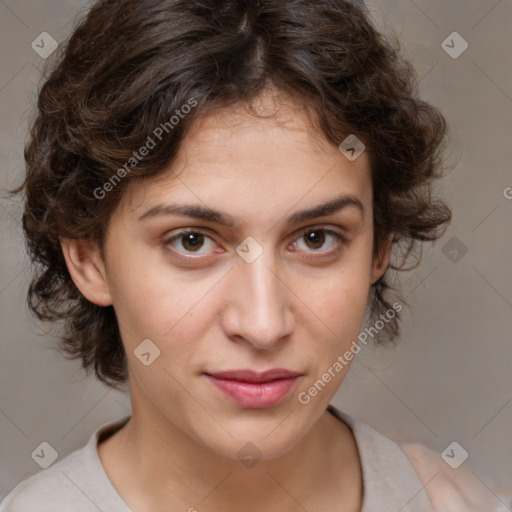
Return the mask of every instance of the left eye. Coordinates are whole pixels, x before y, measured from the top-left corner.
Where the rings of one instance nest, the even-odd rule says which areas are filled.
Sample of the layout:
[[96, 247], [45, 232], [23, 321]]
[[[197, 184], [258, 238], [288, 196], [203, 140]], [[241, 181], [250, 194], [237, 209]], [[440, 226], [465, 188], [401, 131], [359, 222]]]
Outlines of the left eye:
[[331, 244], [332, 248], [341, 243], [345, 243], [346, 239], [342, 234], [335, 231], [324, 228], [309, 228], [302, 233], [298, 240], [294, 242], [294, 246], [302, 250], [300, 242], [305, 241], [306, 253], [308, 248], [316, 252], [324, 246], [327, 240], [331, 239], [334, 243]]

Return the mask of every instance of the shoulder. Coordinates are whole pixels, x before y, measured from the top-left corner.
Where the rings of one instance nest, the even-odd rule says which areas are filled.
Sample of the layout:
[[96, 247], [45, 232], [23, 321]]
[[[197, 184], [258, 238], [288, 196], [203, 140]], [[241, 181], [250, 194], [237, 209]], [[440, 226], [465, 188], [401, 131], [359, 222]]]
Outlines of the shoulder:
[[81, 488], [81, 477], [84, 471], [87, 471], [86, 449], [85, 447], [75, 451], [48, 468], [27, 478], [14, 487], [0, 503], [0, 512], [53, 512], [57, 510], [78, 510], [86, 512], [93, 511], [97, 512], [97, 508], [90, 500]]
[[437, 512], [491, 512], [509, 509], [498, 507], [503, 506], [496, 497], [471, 470], [465, 464], [454, 470], [442, 459], [440, 455], [423, 444], [419, 443], [406, 443], [399, 445], [408, 457], [417, 472], [429, 498]]
[[62, 510], [68, 512], [76, 511], [85, 512], [98, 512], [98, 510], [107, 510], [111, 512], [126, 512], [130, 510], [116, 492], [104, 470], [98, 457], [97, 448], [98, 441], [110, 435], [120, 429], [131, 417], [127, 416], [116, 421], [107, 423], [97, 428], [84, 446], [74, 451], [48, 468], [22, 481], [0, 501], [0, 512], [53, 512]]

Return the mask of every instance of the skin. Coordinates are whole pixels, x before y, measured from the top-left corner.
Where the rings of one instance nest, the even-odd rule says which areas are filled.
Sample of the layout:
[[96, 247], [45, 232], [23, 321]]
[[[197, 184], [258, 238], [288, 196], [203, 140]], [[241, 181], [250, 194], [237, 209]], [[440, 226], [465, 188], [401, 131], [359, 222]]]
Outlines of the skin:
[[[128, 185], [107, 230], [104, 261], [95, 245], [83, 240], [62, 240], [62, 248], [72, 278], [85, 297], [101, 306], [113, 305], [119, 321], [129, 366], [132, 418], [125, 427], [98, 446], [99, 457], [114, 487], [132, 510], [264, 511], [285, 510], [360, 510], [362, 499], [361, 467], [355, 441], [349, 427], [325, 410], [349, 369], [348, 364], [308, 405], [300, 404], [298, 394], [309, 389], [350, 345], [360, 332], [371, 284], [385, 272], [389, 261], [390, 238], [377, 258], [372, 258], [373, 222], [371, 173], [366, 152], [352, 162], [315, 130], [297, 105], [281, 103], [277, 116], [262, 119], [249, 115], [241, 105], [202, 117], [186, 138], [177, 159], [161, 176]], [[243, 368], [261, 371], [272, 368], [285, 368], [303, 373], [290, 397], [276, 406], [263, 409], [244, 408], [224, 397], [202, 373]], [[232, 216], [237, 224], [229, 228], [211, 221], [162, 214], [138, 219], [157, 204], [188, 203], [214, 208]], [[295, 212], [321, 204], [343, 194], [357, 197], [364, 207], [364, 213], [352, 205], [329, 215], [287, 226], [286, 219]], [[235, 250], [248, 235], [256, 239], [264, 251], [253, 263], [246, 263]], [[144, 366], [133, 353], [143, 339], [150, 339], [162, 351], [150, 366]], [[252, 442], [263, 456], [252, 469], [242, 465], [236, 453], [248, 442]], [[182, 237], [169, 239], [188, 226], [207, 232], [195, 249]], [[344, 235], [349, 241], [346, 245], [327, 233], [316, 242], [304, 235], [311, 227], [331, 229]]]
[[492, 490], [465, 464], [453, 470], [437, 453], [420, 443], [408, 443], [401, 445], [402, 450], [406, 453], [417, 472], [426, 490], [428, 496], [435, 510], [440, 512], [447, 511], [474, 512], [504, 510], [503, 506], [507, 498], [505, 496], [507, 492], [503, 492], [503, 499], [497, 496], [496, 489]]

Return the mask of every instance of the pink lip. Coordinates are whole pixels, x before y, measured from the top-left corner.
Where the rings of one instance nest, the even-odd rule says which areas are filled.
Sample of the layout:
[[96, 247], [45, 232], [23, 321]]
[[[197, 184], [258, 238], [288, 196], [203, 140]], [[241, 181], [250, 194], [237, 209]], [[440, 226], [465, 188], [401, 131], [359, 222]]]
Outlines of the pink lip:
[[239, 370], [211, 373], [205, 373], [210, 381], [214, 385], [228, 397], [242, 407], [249, 408], [262, 408], [275, 406], [286, 398], [291, 393], [298, 379], [303, 374], [282, 369], [274, 369], [259, 373], [251, 370]]

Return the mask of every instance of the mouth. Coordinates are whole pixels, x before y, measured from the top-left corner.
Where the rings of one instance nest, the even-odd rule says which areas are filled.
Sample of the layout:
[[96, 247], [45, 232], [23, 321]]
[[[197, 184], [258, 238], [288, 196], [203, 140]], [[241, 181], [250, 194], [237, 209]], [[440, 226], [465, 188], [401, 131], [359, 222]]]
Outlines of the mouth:
[[257, 372], [250, 370], [234, 370], [221, 372], [209, 373], [204, 374], [213, 385], [219, 390], [229, 399], [233, 401], [238, 405], [245, 408], [266, 408], [276, 406], [287, 398], [292, 392], [295, 387], [298, 380], [303, 374], [285, 369], [272, 369], [264, 372]]

